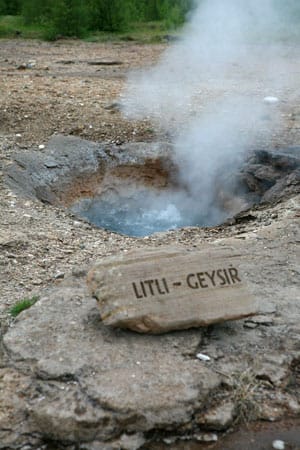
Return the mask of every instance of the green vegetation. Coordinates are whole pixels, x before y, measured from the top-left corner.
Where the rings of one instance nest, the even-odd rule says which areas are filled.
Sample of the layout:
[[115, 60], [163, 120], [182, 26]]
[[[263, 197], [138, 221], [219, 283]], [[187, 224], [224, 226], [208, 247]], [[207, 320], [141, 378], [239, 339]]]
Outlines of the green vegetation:
[[[20, 35], [25, 38], [32, 37], [54, 40], [60, 37], [76, 37], [97, 40], [111, 39], [111, 32], [114, 39], [136, 39], [148, 42], [160, 41], [163, 32], [176, 29], [183, 24], [187, 15], [192, 7], [206, 0], [0, 0], [0, 37], [9, 37]], [[278, 19], [278, 27], [276, 27], [276, 34], [282, 28], [282, 35], [299, 35], [300, 9], [300, 0], [270, 0]], [[156, 25], [151, 29], [149, 24]]]
[[0, 37], [9, 37], [20, 34], [24, 37], [43, 37], [47, 39], [54, 39], [58, 37], [83, 37], [100, 36], [104, 33], [116, 33], [127, 34], [129, 38], [144, 32], [143, 26], [146, 33], [150, 34], [150, 28], [144, 24], [159, 24], [157, 27], [164, 31], [178, 27], [184, 22], [186, 15], [192, 6], [193, 0], [68, 0], [0, 0]]
[[39, 298], [38, 296], [33, 296], [32, 298], [28, 299], [24, 298], [26, 299], [21, 300], [15, 304], [15, 305], [10, 308], [9, 312], [12, 317], [16, 317], [23, 311], [29, 308], [37, 302]]
[[164, 23], [160, 21], [154, 22], [138, 22], [132, 23], [130, 29], [122, 31], [114, 32], [103, 31], [93, 32], [84, 37], [84, 40], [90, 42], [95, 42], [130, 41], [136, 41], [142, 43], [158, 43], [164, 41], [167, 37], [178, 36], [178, 29], [174, 30], [170, 30], [166, 31], [166, 28]]
[[16, 37], [20, 35], [24, 38], [27, 39], [42, 38], [44, 34], [44, 28], [39, 25], [25, 25], [24, 20], [21, 16], [15, 16], [7, 15], [5, 16], [0, 16], [0, 38], [12, 38]]

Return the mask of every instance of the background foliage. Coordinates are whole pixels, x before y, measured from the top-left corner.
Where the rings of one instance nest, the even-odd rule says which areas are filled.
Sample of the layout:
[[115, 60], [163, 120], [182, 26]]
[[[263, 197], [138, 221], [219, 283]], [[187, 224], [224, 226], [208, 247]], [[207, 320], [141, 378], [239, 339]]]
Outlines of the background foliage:
[[[157, 26], [162, 30], [175, 28], [181, 25], [185, 20], [187, 13], [192, 9], [193, 5], [210, 0], [0, 0], [0, 36], [19, 31], [24, 32], [24, 37], [34, 37], [37, 32], [40, 38], [41, 32], [47, 39], [54, 39], [61, 36], [70, 37], [79, 37], [90, 36], [95, 33], [120, 32], [131, 32], [135, 29], [139, 30]], [[288, 29], [292, 35], [300, 34], [300, 0], [269, 0], [273, 5], [274, 11], [278, 13], [279, 20], [284, 34]]]
[[163, 22], [165, 28], [175, 27], [184, 22], [186, 14], [192, 6], [193, 0], [76, 0], [0, 0], [0, 15], [15, 15], [22, 16], [25, 26], [35, 25], [44, 29], [46, 34], [50, 38], [54, 38], [58, 35], [77, 37], [81, 37], [92, 31], [103, 31], [116, 32], [128, 30], [133, 22], [142, 22], [159, 21]]

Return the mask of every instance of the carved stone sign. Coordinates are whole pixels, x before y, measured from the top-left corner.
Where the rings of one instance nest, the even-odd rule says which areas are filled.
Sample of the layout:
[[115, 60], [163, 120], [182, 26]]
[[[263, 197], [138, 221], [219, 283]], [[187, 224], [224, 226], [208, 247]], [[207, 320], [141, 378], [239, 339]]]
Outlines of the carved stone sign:
[[255, 299], [250, 295], [245, 286], [245, 277], [241, 269], [239, 261], [241, 255], [234, 254], [231, 249], [225, 249], [213, 246], [208, 246], [199, 251], [189, 251], [177, 248], [151, 249], [140, 249], [115, 257], [109, 257], [98, 263], [90, 272], [88, 276], [88, 284], [92, 294], [98, 301], [102, 321], [107, 325], [131, 329], [143, 333], [158, 333], [206, 325], [227, 320], [239, 319], [257, 313], [257, 307]]

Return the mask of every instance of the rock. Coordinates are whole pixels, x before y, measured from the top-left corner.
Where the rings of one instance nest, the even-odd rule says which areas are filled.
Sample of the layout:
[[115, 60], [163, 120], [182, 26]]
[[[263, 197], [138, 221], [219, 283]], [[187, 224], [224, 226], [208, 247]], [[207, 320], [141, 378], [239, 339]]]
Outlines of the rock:
[[[20, 409], [27, 414], [26, 425], [28, 433], [61, 442], [97, 448], [97, 443], [119, 440], [121, 435], [138, 435], [151, 430], [167, 426], [168, 430], [176, 430], [182, 425], [190, 422], [194, 412], [205, 405], [208, 396], [220, 386], [221, 378], [212, 370], [185, 355], [190, 352], [195, 353], [201, 339], [201, 332], [197, 330], [173, 333], [169, 335], [157, 336], [142, 335], [108, 328], [101, 324], [95, 300], [89, 297], [82, 280], [66, 278], [57, 288], [45, 291], [37, 304], [20, 314], [4, 338], [4, 346], [10, 357], [10, 363], [23, 372], [30, 373], [30, 389], [25, 390], [21, 402], [15, 404], [11, 411]], [[12, 397], [12, 393], [5, 385], [1, 395]], [[10, 412], [7, 407], [3, 412], [8, 425]], [[10, 405], [11, 400], [5, 400], [5, 405]], [[15, 426], [16, 434], [19, 428]]]
[[259, 325], [263, 325], [268, 326], [272, 325], [274, 322], [274, 318], [269, 316], [264, 315], [260, 314], [262, 315], [256, 315], [250, 318], [245, 320], [244, 326], [248, 327], [249, 328], [254, 328]]
[[291, 171], [299, 167], [300, 161], [300, 146], [293, 146], [282, 149], [274, 150], [259, 150], [254, 152], [253, 159], [254, 164], [261, 164], [267, 166], [271, 166], [281, 171]]
[[212, 442], [217, 442], [218, 440], [218, 435], [214, 433], [197, 433], [199, 434], [195, 435], [195, 438], [197, 441], [209, 443]]
[[266, 361], [259, 364], [255, 371], [256, 377], [260, 379], [268, 381], [275, 386], [282, 386], [286, 384], [290, 371], [288, 367], [283, 367], [271, 362]]
[[274, 440], [272, 444], [272, 448], [278, 450], [284, 450], [285, 448], [285, 442], [281, 440]]
[[17, 248], [21, 248], [25, 249], [29, 245], [28, 241], [28, 237], [23, 233], [19, 232], [20, 233], [12, 233], [8, 230], [0, 230], [0, 249], [3, 250], [13, 250]]
[[30, 434], [30, 420], [28, 420], [27, 411], [27, 403], [24, 397], [32, 395], [32, 385], [30, 376], [22, 374], [13, 369], [7, 368], [1, 368], [0, 371], [0, 449], [10, 449], [19, 448], [25, 443], [34, 446], [40, 443], [39, 437]]
[[295, 415], [299, 415], [300, 413], [300, 403], [295, 400], [296, 399], [290, 398], [287, 401], [287, 406], [291, 413]]
[[68, 65], [74, 64], [77, 62], [74, 60], [60, 60], [55, 62], [57, 63], [55, 64], [59, 64]]
[[85, 450], [121, 450], [119, 449], [126, 450], [136, 450], [142, 447], [145, 442], [145, 438], [144, 438], [142, 433], [130, 434], [124, 433], [120, 438], [112, 441], [107, 442], [99, 441], [95, 441], [90, 444], [85, 444], [79, 447], [80, 449]]
[[202, 353], [198, 353], [196, 356], [196, 358], [202, 361], [206, 362], [211, 361], [211, 358], [207, 355]]
[[109, 66], [122, 65], [123, 63], [122, 61], [114, 60], [108, 61], [110, 60], [104, 60], [100, 61], [87, 61], [88, 66], [89, 65], [96, 66]]
[[104, 192], [113, 190], [117, 192], [125, 185], [120, 184], [120, 180], [130, 180], [132, 185], [140, 184], [145, 185], [152, 183], [158, 187], [167, 186], [169, 176], [167, 166], [170, 167], [169, 146], [163, 143], [135, 143], [120, 145], [92, 142], [71, 136], [54, 135], [50, 140], [45, 148], [38, 152], [34, 151], [26, 153], [22, 152], [15, 154], [14, 163], [5, 168], [5, 179], [9, 187], [24, 197], [31, 198], [37, 198], [43, 202], [63, 206], [70, 206], [76, 201], [100, 195]]
[[255, 179], [259, 181], [262, 181], [269, 182], [272, 184], [277, 180], [279, 179], [281, 175], [280, 171], [275, 169], [275, 168], [268, 164], [267, 165], [257, 164], [253, 164], [248, 166], [247, 167], [247, 173], [248, 173], [252, 174]]
[[28, 67], [26, 63], [23, 63], [17, 66], [17, 70], [26, 70]]
[[[273, 202], [296, 195], [300, 192], [300, 147], [289, 147], [285, 149], [273, 150], [259, 150], [253, 153], [244, 167], [241, 172], [241, 181], [247, 186], [250, 191], [255, 193], [260, 196], [262, 202]], [[251, 204], [249, 193], [246, 197]]]
[[228, 402], [218, 406], [214, 409], [208, 411], [208, 413], [197, 416], [196, 419], [200, 426], [206, 429], [218, 431], [226, 430], [231, 424], [233, 422], [235, 410], [235, 406], [233, 402]]
[[59, 272], [55, 274], [53, 278], [57, 280], [63, 279], [65, 277], [65, 273], [63, 272]]
[[260, 404], [259, 419], [262, 420], [272, 422], [278, 421], [282, 419], [285, 415], [286, 414], [283, 408], [278, 407], [274, 407], [274, 405], [272, 405], [265, 403]]
[[187, 252], [177, 247], [167, 247], [163, 249], [142, 249], [102, 260], [88, 273], [88, 284], [92, 294], [97, 298], [101, 317], [104, 324], [116, 327], [126, 328], [143, 333], [161, 333], [173, 330], [186, 329], [199, 326], [205, 326], [213, 323], [242, 318], [257, 313], [256, 301], [247, 291], [244, 284], [245, 280], [240, 270], [237, 255], [226, 249], [221, 249], [216, 246], [206, 246], [201, 251]]
[[104, 108], [104, 109], [109, 110], [121, 110], [122, 105], [118, 102], [114, 102], [107, 104]]
[[137, 434], [129, 435], [127, 434], [123, 434], [119, 440], [115, 445], [115, 449], [118, 450], [121, 448], [125, 450], [136, 450], [140, 448], [145, 443], [145, 439], [141, 433]]
[[258, 324], [247, 320], [244, 322], [244, 326], [245, 328], [254, 329], [258, 327]]
[[282, 178], [264, 194], [262, 198], [262, 202], [273, 202], [281, 199], [290, 197], [299, 193], [300, 193], [300, 169], [294, 171], [290, 174]]

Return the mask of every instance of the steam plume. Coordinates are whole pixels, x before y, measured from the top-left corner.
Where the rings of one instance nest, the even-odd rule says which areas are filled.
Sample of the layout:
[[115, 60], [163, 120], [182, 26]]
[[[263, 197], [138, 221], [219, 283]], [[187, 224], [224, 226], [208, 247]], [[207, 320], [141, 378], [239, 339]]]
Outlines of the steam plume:
[[[225, 214], [216, 202], [218, 186], [218, 181], [225, 171], [233, 171], [238, 166], [249, 149], [254, 146], [258, 139], [266, 141], [273, 128], [270, 124], [266, 125], [262, 119], [270, 106], [263, 103], [263, 98], [268, 95], [277, 95], [280, 84], [272, 65], [273, 47], [267, 43], [280, 29], [280, 12], [276, 6], [276, 0], [204, 0], [199, 2], [184, 30], [182, 38], [164, 53], [159, 63], [153, 68], [131, 74], [123, 98], [124, 113], [130, 118], [138, 119], [148, 117], [157, 120], [157, 124], [173, 134], [174, 160], [179, 165], [179, 179], [186, 192], [186, 204], [190, 205], [192, 210], [198, 208], [209, 223], [221, 221]], [[268, 79], [269, 91], [264, 91], [261, 87], [265, 85]], [[274, 115], [273, 125], [278, 127], [279, 123]], [[215, 92], [211, 96], [210, 85]]]

